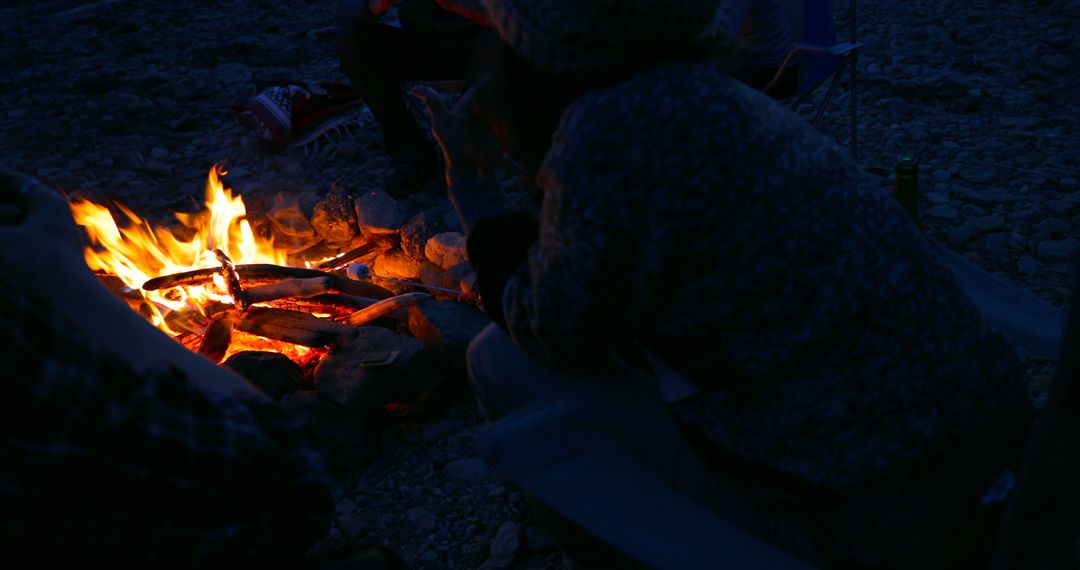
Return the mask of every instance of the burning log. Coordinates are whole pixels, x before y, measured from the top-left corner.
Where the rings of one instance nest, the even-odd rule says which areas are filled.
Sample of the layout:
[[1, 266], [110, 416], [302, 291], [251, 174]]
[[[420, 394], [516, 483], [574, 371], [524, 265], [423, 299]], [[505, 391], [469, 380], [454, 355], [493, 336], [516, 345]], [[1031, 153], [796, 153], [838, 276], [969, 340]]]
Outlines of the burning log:
[[232, 306], [221, 302], [214, 301], [204, 304], [201, 308], [190, 305], [180, 309], [168, 311], [164, 316], [164, 323], [169, 329], [183, 333], [191, 333], [202, 336], [210, 319], [223, 312], [233, 310]]
[[385, 316], [398, 309], [405, 308], [415, 305], [421, 301], [433, 298], [431, 294], [415, 292], [399, 295], [381, 300], [348, 316], [346, 320], [350, 325], [356, 326], [360, 326], [381, 317]]
[[[333, 280], [330, 288], [351, 295], [381, 299], [392, 296], [391, 292], [377, 285], [351, 280], [344, 276], [313, 269], [289, 267], [270, 264], [235, 265], [235, 270], [240, 279], [248, 280], [278, 281], [288, 279], [299, 279], [327, 277]], [[205, 285], [212, 282], [214, 275], [221, 273], [219, 268], [207, 268], [157, 277], [146, 281], [141, 288], [146, 291], [154, 291], [173, 287]]]
[[279, 341], [315, 348], [336, 344], [341, 344], [356, 337], [358, 333], [355, 327], [319, 318], [306, 313], [281, 309], [256, 307], [239, 316], [235, 324], [237, 330]]
[[271, 284], [248, 289], [245, 294], [249, 303], [263, 303], [283, 299], [297, 297], [310, 297], [328, 292], [333, 282], [332, 278], [328, 276], [314, 278], [298, 279], [288, 279]]
[[234, 304], [239, 310], [243, 311], [248, 309], [252, 303], [248, 297], [241, 284], [234, 265], [229, 257], [220, 249], [216, 249], [215, 252], [217, 258], [221, 264], [221, 274], [226, 284], [228, 293], [233, 299]]
[[225, 311], [212, 317], [203, 334], [197, 352], [203, 355], [218, 364], [225, 356], [231, 343], [234, 320], [232, 311]]
[[334, 293], [315, 295], [307, 299], [312, 302], [328, 305], [356, 309], [364, 309], [379, 301], [379, 299], [375, 298]]
[[[282, 280], [292, 278], [308, 278], [321, 276], [326, 274], [316, 270], [287, 267], [269, 264], [251, 264], [235, 266], [237, 274], [245, 279]], [[152, 291], [181, 286], [199, 286], [212, 282], [213, 276], [220, 273], [220, 268], [206, 268], [174, 274], [161, 276], [146, 281], [141, 288], [147, 291]]]

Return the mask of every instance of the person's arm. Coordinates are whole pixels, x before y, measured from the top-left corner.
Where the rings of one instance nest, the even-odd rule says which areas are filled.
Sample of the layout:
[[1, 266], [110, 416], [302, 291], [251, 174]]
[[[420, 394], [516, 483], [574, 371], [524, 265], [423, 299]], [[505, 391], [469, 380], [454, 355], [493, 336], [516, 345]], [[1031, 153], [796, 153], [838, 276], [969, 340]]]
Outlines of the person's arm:
[[436, 0], [437, 3], [445, 10], [459, 15], [482, 27], [490, 28], [494, 25], [486, 9], [482, 0]]
[[631, 341], [640, 328], [638, 320], [652, 317], [638, 312], [642, 305], [636, 300], [654, 293], [640, 288], [649, 282], [639, 271], [638, 257], [649, 254], [638, 244], [648, 222], [643, 216], [634, 223], [630, 211], [633, 193], [642, 191], [626, 185], [633, 182], [606, 175], [623, 167], [608, 160], [621, 161], [625, 158], [593, 153], [587, 137], [558, 132], [538, 177], [544, 197], [537, 240], [528, 250], [525, 262], [506, 282], [501, 298], [506, 327], [516, 344], [532, 354], [563, 366], [583, 369], [601, 360], [608, 352]]
[[144, 556], [174, 561], [237, 557], [266, 558], [285, 553], [299, 556], [324, 532], [329, 512], [328, 479], [319, 453], [299, 424], [240, 377], [185, 349], [152, 326], [106, 290], [85, 265], [66, 200], [24, 176], [0, 174], [0, 201], [21, 212], [0, 229], [0, 363], [7, 393], [0, 410], [5, 435], [0, 460], [7, 468], [0, 480], [0, 500], [10, 512], [0, 536], [33, 551], [33, 545], [135, 560]]
[[257, 390], [243, 378], [187, 349], [164, 334], [105, 288], [85, 264], [77, 232], [66, 200], [55, 192], [26, 177], [8, 174], [0, 177], [0, 197], [22, 209], [22, 222], [0, 227], [0, 267], [32, 297], [67, 318], [89, 342], [94, 342], [102, 351], [115, 355], [137, 372], [162, 363], [177, 367], [201, 389], [217, 393], [256, 394]]
[[0, 409], [5, 437], [0, 453], [5, 469], [0, 478], [0, 502], [5, 506], [0, 541], [7, 551], [49, 561], [53, 556], [143, 564], [163, 560], [182, 566], [200, 566], [212, 561], [298, 559], [326, 532], [330, 511], [329, 480], [319, 453], [301, 426], [265, 397], [199, 389], [181, 370], [164, 362], [136, 371], [114, 355], [102, 351], [57, 308], [34, 301], [5, 275], [0, 278], [0, 356], [5, 392]]
[[[460, 105], [451, 113], [430, 90], [413, 90], [428, 105], [433, 131], [446, 161], [450, 196], [467, 232], [470, 261], [477, 273], [483, 305], [494, 321], [503, 325], [519, 346], [540, 357], [571, 366], [586, 365], [635, 333], [633, 296], [647, 294], [632, 287], [643, 280], [635, 274], [638, 237], [628, 230], [631, 225], [625, 192], [644, 190], [622, 186], [633, 183], [608, 174], [626, 172], [626, 156], [597, 155], [590, 139], [565, 130], [585, 125], [587, 113], [577, 113], [564, 120], [537, 180], [545, 196], [539, 224], [505, 209], [493, 181], [490, 167], [500, 150], [497, 139], [478, 119], [477, 105]], [[582, 129], [600, 137], [606, 128], [592, 125]]]

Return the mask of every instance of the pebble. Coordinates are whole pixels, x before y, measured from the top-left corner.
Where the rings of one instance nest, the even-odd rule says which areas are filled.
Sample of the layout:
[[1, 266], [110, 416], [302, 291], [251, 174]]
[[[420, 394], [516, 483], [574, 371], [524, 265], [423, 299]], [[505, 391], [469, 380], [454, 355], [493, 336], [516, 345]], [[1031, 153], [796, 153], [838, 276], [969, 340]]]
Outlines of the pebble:
[[353, 512], [357, 509], [357, 505], [351, 498], [345, 498], [337, 503], [336, 508], [336, 512], [340, 514], [349, 513]]
[[1059, 239], [1064, 238], [1069, 231], [1069, 224], [1060, 218], [1048, 218], [1035, 225], [1036, 235], [1036, 239]]
[[287, 176], [295, 178], [303, 177], [305, 173], [304, 169], [302, 164], [295, 162], [290, 162], [284, 167], [284, 172]]
[[465, 458], [452, 461], [443, 467], [443, 473], [446, 478], [453, 481], [464, 482], [476, 482], [484, 479], [488, 475], [489, 469], [487, 465], [481, 460], [474, 458]]
[[480, 570], [508, 570], [513, 564], [521, 549], [521, 531], [517, 524], [512, 521], [507, 521], [501, 524], [491, 544], [488, 559], [480, 566]]
[[1069, 58], [1061, 54], [1051, 54], [1044, 60], [1044, 64], [1050, 69], [1057, 72], [1063, 72], [1072, 68], [1072, 66]]
[[1020, 258], [1017, 264], [1017, 270], [1022, 274], [1030, 276], [1038, 272], [1040, 265], [1038, 261], [1028, 254], [1024, 254]]
[[463, 421], [456, 419], [448, 419], [429, 424], [424, 426], [422, 430], [422, 437], [424, 441], [433, 442], [460, 431], [466, 426]]
[[947, 204], [939, 204], [925, 210], [925, 214], [931, 217], [939, 219], [955, 219], [959, 217], [960, 213], [955, 207]]
[[405, 512], [404, 517], [404, 521], [417, 533], [421, 534], [433, 531], [437, 525], [437, 516], [426, 509], [422, 507], [414, 507]]
[[369, 532], [370, 526], [358, 513], [352, 512], [339, 515], [337, 519], [338, 525], [342, 533], [350, 539], [354, 539], [362, 537]]
[[1038, 256], [1041, 261], [1048, 262], [1067, 261], [1073, 259], [1080, 244], [1076, 239], [1069, 238], [1062, 240], [1044, 240], [1038, 243]]
[[968, 222], [975, 231], [979, 233], [986, 233], [1001, 229], [1005, 224], [1004, 218], [998, 214], [993, 214], [976, 218]]

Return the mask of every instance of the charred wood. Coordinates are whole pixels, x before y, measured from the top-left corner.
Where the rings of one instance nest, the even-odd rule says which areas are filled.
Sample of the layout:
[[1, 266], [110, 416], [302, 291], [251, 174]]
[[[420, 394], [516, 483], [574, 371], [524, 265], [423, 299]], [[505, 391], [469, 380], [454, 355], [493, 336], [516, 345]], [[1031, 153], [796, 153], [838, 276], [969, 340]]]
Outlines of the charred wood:
[[234, 323], [232, 311], [226, 311], [213, 316], [206, 327], [197, 351], [216, 363], [220, 363], [228, 351], [231, 342]]
[[[331, 289], [345, 294], [384, 299], [393, 295], [389, 290], [374, 284], [351, 280], [344, 276], [314, 269], [288, 267], [268, 264], [235, 265], [236, 272], [241, 280], [279, 281], [287, 279], [300, 279], [328, 277], [332, 280]], [[219, 268], [207, 268], [157, 277], [147, 281], [142, 287], [145, 291], [152, 291], [174, 287], [205, 285], [212, 282], [214, 275], [221, 273]]]
[[245, 293], [249, 303], [263, 303], [282, 299], [299, 297], [304, 298], [326, 293], [331, 287], [333, 279], [329, 276], [301, 279], [287, 279], [275, 283], [247, 289]]
[[239, 316], [236, 321], [235, 328], [241, 331], [276, 340], [311, 347], [321, 347], [343, 343], [356, 337], [357, 331], [355, 327], [316, 317], [306, 313], [273, 308], [256, 307]]
[[414, 292], [415, 293], [407, 293], [381, 300], [348, 316], [346, 320], [350, 325], [359, 326], [388, 315], [396, 310], [409, 307], [415, 305], [421, 301], [433, 298], [431, 294]]

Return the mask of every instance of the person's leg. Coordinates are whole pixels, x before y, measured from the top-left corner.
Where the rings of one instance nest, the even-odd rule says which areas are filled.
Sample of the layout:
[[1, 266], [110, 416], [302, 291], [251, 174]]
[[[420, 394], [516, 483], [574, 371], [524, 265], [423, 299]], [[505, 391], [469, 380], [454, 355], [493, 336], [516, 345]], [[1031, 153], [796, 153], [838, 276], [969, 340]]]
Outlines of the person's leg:
[[344, 0], [339, 4], [336, 49], [342, 69], [359, 92], [383, 130], [384, 148], [394, 161], [394, 169], [386, 183], [387, 190], [400, 196], [418, 189], [426, 181], [434, 178], [437, 162], [435, 149], [407, 105], [401, 83], [410, 80], [471, 78], [483, 63], [477, 56], [487, 51], [479, 48], [492, 42], [493, 33], [479, 28], [429, 29], [416, 24], [399, 27], [381, 24], [367, 15], [365, 0]]
[[[734, 77], [740, 81], [762, 92], [775, 77], [780, 67], [764, 65], [762, 66], [748, 66], [735, 73]], [[797, 68], [793, 65], [786, 68], [774, 86], [766, 93], [772, 98], [778, 100], [786, 99], [795, 95], [797, 90]]]
[[428, 170], [434, 171], [434, 150], [428, 142], [426, 136], [407, 107], [400, 85], [405, 78], [416, 73], [416, 66], [423, 65], [422, 52], [418, 51], [415, 41], [406, 31], [378, 23], [358, 11], [367, 11], [365, 0], [344, 0], [339, 4], [336, 49], [341, 67], [361, 96], [382, 128], [386, 152], [397, 161], [423, 161]]

